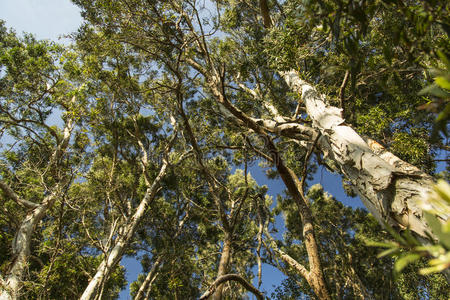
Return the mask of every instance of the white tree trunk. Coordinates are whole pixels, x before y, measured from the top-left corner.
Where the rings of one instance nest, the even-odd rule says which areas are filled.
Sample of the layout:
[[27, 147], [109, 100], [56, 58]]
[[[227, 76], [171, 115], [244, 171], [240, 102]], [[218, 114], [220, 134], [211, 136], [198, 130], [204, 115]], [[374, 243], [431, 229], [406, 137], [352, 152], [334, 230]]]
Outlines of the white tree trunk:
[[46, 213], [48, 207], [52, 205], [56, 197], [49, 197], [48, 201], [44, 201], [44, 203], [26, 215], [25, 219], [23, 220], [19, 229], [12, 243], [12, 254], [14, 261], [8, 275], [7, 274], [3, 289], [0, 294], [0, 300], [18, 299], [21, 286], [22, 286], [22, 279], [28, 263], [28, 258], [30, 254], [30, 245], [33, 233], [36, 226]]
[[102, 261], [98, 267], [96, 273], [87, 286], [79, 300], [84, 300], [95, 299], [102, 283], [109, 278], [110, 273], [121, 259], [123, 254], [132, 238], [139, 222], [144, 215], [146, 208], [156, 195], [161, 181], [167, 172], [168, 163], [165, 159], [158, 175], [155, 179], [150, 187], [148, 187], [145, 195], [137, 208], [135, 213], [124, 227], [121, 233], [117, 239], [113, 248]]
[[[321, 132], [322, 136], [318, 146], [325, 157], [335, 162], [340, 173], [351, 182], [355, 190], [367, 208], [380, 222], [384, 222], [404, 228], [408, 228], [425, 238], [425, 232], [429, 232], [429, 228], [417, 203], [429, 192], [433, 183], [432, 177], [413, 166], [401, 160], [397, 157], [384, 149], [381, 145], [370, 139], [364, 139], [354, 130], [349, 126], [345, 125], [339, 108], [327, 105], [324, 96], [318, 93], [314, 87], [300, 78], [294, 70], [282, 74], [287, 84], [295, 91], [301, 94], [308, 116], [313, 120], [313, 127]], [[440, 217], [447, 219], [448, 215]]]
[[151, 288], [151, 285], [153, 281], [156, 276], [157, 270], [159, 266], [162, 262], [163, 261], [163, 257], [162, 255], [157, 258], [157, 259], [148, 273], [145, 279], [139, 289], [134, 299], [135, 300], [141, 300], [146, 293], [148, 294]]

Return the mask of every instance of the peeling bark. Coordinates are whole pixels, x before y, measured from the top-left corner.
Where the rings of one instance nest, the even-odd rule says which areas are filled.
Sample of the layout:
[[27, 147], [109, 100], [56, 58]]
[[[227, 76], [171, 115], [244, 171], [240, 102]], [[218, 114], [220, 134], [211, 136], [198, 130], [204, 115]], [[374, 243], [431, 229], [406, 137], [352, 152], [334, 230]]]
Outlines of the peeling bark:
[[[312, 126], [321, 132], [322, 136], [318, 146], [325, 157], [335, 162], [338, 167], [338, 172], [345, 176], [352, 184], [355, 190], [367, 208], [381, 223], [386, 222], [393, 226], [397, 226], [401, 228], [409, 228], [422, 237], [426, 237], [426, 232], [430, 233], [429, 228], [417, 203], [421, 199], [429, 192], [433, 182], [431, 177], [417, 168], [403, 161], [385, 149], [381, 145], [370, 139], [365, 139], [349, 126], [345, 124], [339, 108], [327, 105], [325, 97], [317, 92], [315, 88], [301, 79], [295, 71], [282, 73], [286, 82], [291, 89], [301, 94], [302, 99], [306, 106], [307, 113], [313, 122]], [[445, 220], [449, 216], [440, 216]]]

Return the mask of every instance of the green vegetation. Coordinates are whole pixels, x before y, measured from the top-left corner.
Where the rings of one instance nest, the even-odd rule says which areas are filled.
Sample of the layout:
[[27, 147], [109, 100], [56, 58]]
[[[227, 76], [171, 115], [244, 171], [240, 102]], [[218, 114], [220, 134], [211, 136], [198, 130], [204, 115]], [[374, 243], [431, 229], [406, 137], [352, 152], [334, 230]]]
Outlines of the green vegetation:
[[[174, 1], [142, 0], [72, 0], [81, 10], [84, 22], [66, 47], [28, 35], [21, 37], [0, 22], [0, 299], [116, 299], [127, 284], [121, 258], [134, 257], [142, 262], [142, 274], [129, 286], [132, 299], [244, 299], [249, 294], [276, 299], [449, 299], [450, 188], [444, 180], [450, 178], [448, 172], [435, 171], [448, 163], [448, 134], [450, 78], [450, 5], [447, 1], [259, 0]], [[349, 196], [359, 196], [367, 209], [350, 209], [313, 181], [321, 166], [342, 176], [343, 187]], [[287, 276], [271, 295], [261, 287], [266, 280], [262, 265], [269, 263]], [[261, 167], [274, 184], [259, 185], [251, 174]], [[273, 198], [275, 186], [283, 184], [284, 193]]]

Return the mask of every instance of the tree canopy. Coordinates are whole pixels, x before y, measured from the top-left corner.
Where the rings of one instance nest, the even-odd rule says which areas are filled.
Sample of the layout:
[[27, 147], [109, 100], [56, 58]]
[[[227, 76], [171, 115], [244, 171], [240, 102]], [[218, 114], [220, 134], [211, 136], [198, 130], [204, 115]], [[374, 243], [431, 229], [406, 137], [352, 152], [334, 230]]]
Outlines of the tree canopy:
[[[141, 260], [142, 272], [129, 288], [132, 299], [243, 299], [252, 294], [259, 299], [449, 299], [450, 250], [450, 188], [442, 181], [433, 189], [438, 179], [449, 180], [448, 171], [437, 172], [437, 167], [448, 166], [447, 126], [450, 113], [450, 4], [446, 1], [262, 0], [182, 0], [72, 0], [80, 9], [84, 21], [67, 46], [38, 40], [31, 35], [20, 36], [0, 22], [0, 299], [115, 299], [127, 284], [121, 260], [128, 255]], [[366, 209], [347, 207], [313, 181], [319, 167], [340, 175], [348, 197], [359, 197]], [[271, 294], [261, 289], [264, 279], [262, 264], [272, 265], [287, 277]], [[262, 168], [267, 177], [283, 184], [284, 193], [273, 198], [272, 185], [258, 185], [251, 172]]]

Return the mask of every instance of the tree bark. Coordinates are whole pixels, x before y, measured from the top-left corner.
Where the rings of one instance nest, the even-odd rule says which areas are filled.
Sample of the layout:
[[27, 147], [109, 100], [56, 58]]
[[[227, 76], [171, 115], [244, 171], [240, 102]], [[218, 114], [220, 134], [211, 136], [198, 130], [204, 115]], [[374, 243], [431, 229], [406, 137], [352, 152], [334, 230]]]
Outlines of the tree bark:
[[267, 144], [268, 150], [278, 156], [276, 163], [277, 170], [280, 175], [290, 194], [293, 198], [298, 208], [302, 223], [303, 241], [307, 251], [310, 269], [305, 278], [319, 299], [324, 299], [331, 300], [324, 278], [319, 254], [319, 250], [316, 242], [313, 224], [313, 219], [311, 211], [307, 202], [303, 194], [303, 189], [302, 185], [298, 180], [296, 174], [289, 168], [285, 166], [275, 147], [270, 140]]
[[[231, 246], [231, 241], [230, 237], [227, 236], [224, 241], [223, 248], [221, 254], [217, 276], [217, 278], [219, 278], [224, 275], [228, 273], [228, 268], [231, 256], [232, 247]], [[219, 284], [217, 287], [215, 292], [213, 296], [213, 300], [220, 300], [222, 299], [223, 289], [223, 284]]]
[[0, 295], [0, 300], [9, 300], [18, 299], [20, 295], [19, 291], [22, 285], [22, 281], [28, 262], [28, 258], [30, 254], [30, 246], [33, 233], [40, 220], [45, 216], [47, 209], [53, 205], [57, 198], [58, 194], [55, 192], [46, 197], [43, 203], [26, 215], [25, 219], [22, 222], [18, 231], [15, 235], [12, 245], [12, 254], [14, 261], [8, 275], [7, 274], [3, 289]]
[[254, 294], [258, 300], [263, 300], [264, 298], [263, 294], [256, 288], [242, 277], [240, 275], [234, 274], [227, 274], [221, 276], [216, 279], [207, 292], [206, 292], [198, 299], [203, 300], [208, 299], [210, 296], [214, 291], [217, 287], [219, 285], [227, 281], [233, 280], [238, 282], [246, 288], [246, 289]]
[[272, 23], [268, 6], [267, 0], [260, 0], [260, 6], [261, 14], [263, 18], [263, 23], [265, 28], [270, 28], [272, 27]]
[[[301, 98], [305, 104], [308, 115], [313, 121], [312, 126], [321, 132], [322, 136], [318, 145], [325, 158], [331, 159], [338, 167], [337, 171], [349, 180], [367, 208], [381, 223], [386, 222], [392, 226], [403, 228], [409, 228], [419, 235], [426, 238], [426, 232], [431, 233], [420, 208], [417, 203], [430, 191], [433, 181], [431, 177], [417, 168], [403, 161], [385, 149], [381, 145], [370, 139], [365, 139], [349, 126], [345, 124], [341, 114], [341, 109], [326, 104], [325, 97], [317, 92], [315, 88], [300, 78], [295, 71], [281, 73], [287, 83], [293, 91], [301, 94]], [[445, 220], [449, 216], [440, 216]]]

